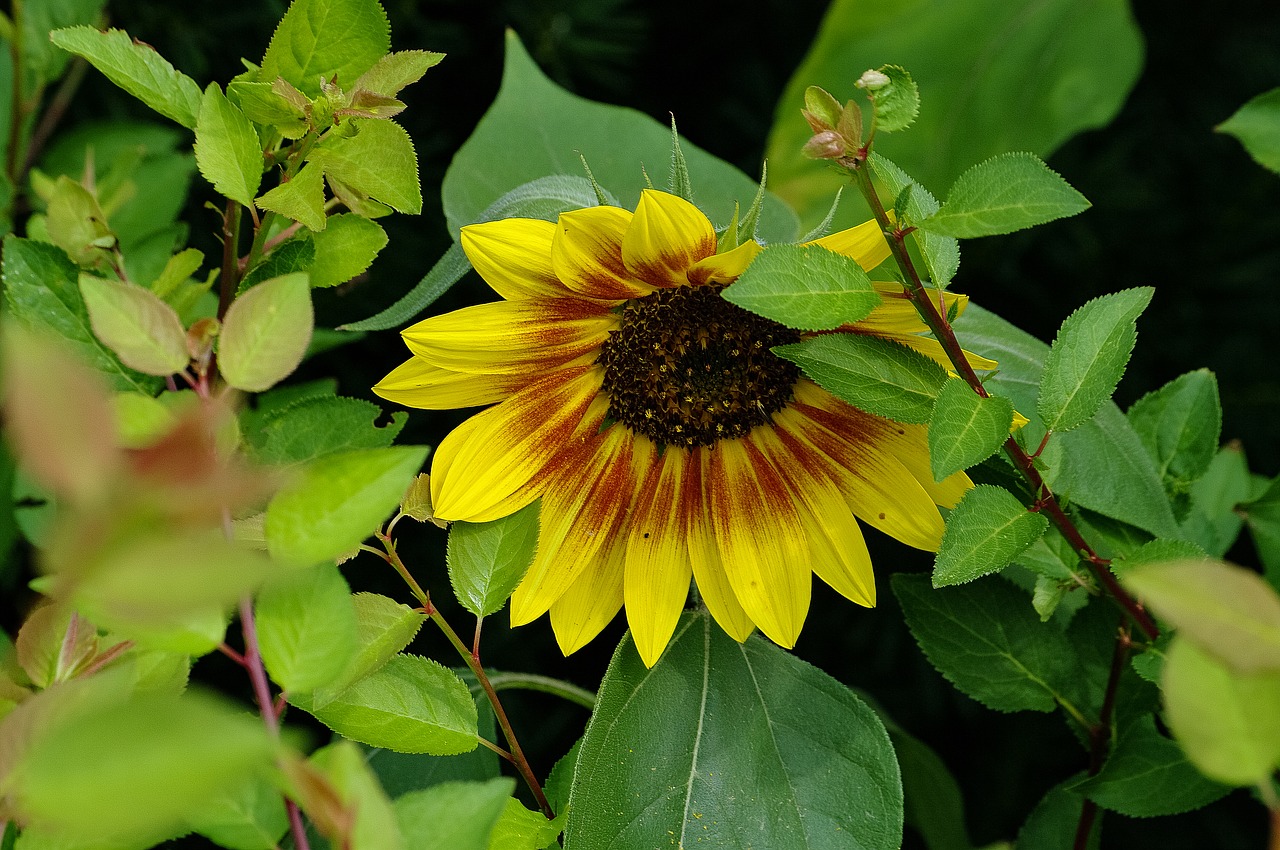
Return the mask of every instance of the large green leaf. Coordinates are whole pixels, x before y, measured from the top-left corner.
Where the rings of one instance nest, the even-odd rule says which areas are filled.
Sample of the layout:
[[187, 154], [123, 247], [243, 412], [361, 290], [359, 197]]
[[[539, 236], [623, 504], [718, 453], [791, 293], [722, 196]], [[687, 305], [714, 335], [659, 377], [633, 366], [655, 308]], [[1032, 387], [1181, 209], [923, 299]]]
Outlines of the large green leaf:
[[495, 778], [485, 782], [445, 782], [430, 788], [411, 792], [397, 799], [394, 806], [401, 832], [405, 837], [408, 850], [485, 850], [490, 846], [489, 837], [514, 789], [514, 779]]
[[1058, 703], [1081, 707], [1087, 698], [1082, 691], [1083, 670], [1062, 629], [1053, 621], [1042, 623], [1033, 610], [1028, 596], [998, 577], [956, 588], [933, 589], [926, 575], [895, 574], [891, 585], [902, 607], [907, 624], [929, 660], [958, 689], [991, 708], [1002, 711], [1031, 710], [1052, 711]]
[[357, 653], [357, 615], [347, 584], [335, 565], [323, 564], [309, 570], [287, 576], [263, 588], [256, 602], [257, 626], [263, 660], [273, 680], [287, 691], [308, 691], [333, 682], [344, 672]]
[[260, 78], [270, 84], [280, 77], [312, 96], [319, 94], [321, 79], [337, 78], [339, 85], [347, 88], [390, 50], [390, 28], [385, 11], [377, 0], [294, 0], [278, 26], [263, 57]]
[[651, 669], [645, 668], [629, 637], [624, 639], [610, 664], [578, 758], [566, 830], [566, 850], [642, 850], [663, 846], [743, 848], [897, 848], [902, 837], [902, 788], [890, 741], [876, 714], [846, 688], [800, 660], [755, 636], [741, 645], [725, 635], [706, 612], [685, 614], [661, 660]]
[[[810, 53], [796, 71], [778, 105], [766, 153], [775, 190], [794, 205], [806, 226], [821, 220], [842, 180], [839, 175], [804, 158], [800, 151], [811, 132], [800, 115], [805, 87], [819, 84], [841, 100], [854, 96], [852, 82], [868, 69], [889, 61], [907, 68], [921, 89], [920, 114], [910, 130], [878, 140], [883, 153], [935, 193], [944, 193], [959, 174], [973, 164], [999, 153], [1023, 150], [1045, 157], [1078, 132], [1106, 125], [1118, 111], [1141, 70], [1142, 42], [1125, 0], [1051, 0], [1033, 5], [989, 0], [907, 0], [896, 4], [869, 5], [859, 0], [835, 0]], [[844, 225], [853, 221], [859, 208], [851, 204]]]
[[[644, 185], [642, 166], [660, 187], [665, 187], [665, 171], [672, 158], [671, 130], [634, 110], [592, 102], [568, 93], [556, 86], [538, 69], [513, 32], [507, 32], [507, 61], [498, 97], [473, 134], [455, 156], [443, 184], [442, 199], [450, 230], [455, 236], [461, 226], [479, 220], [484, 209], [509, 190], [548, 174], [582, 175], [581, 154], [601, 185], [618, 196], [623, 207], [634, 210]], [[681, 142], [697, 204], [719, 225], [729, 222], [736, 202], [745, 210], [757, 192], [757, 184], [727, 164], [687, 142]], [[769, 197], [760, 220], [760, 235], [769, 241], [794, 240], [799, 230], [793, 213], [776, 198]]]

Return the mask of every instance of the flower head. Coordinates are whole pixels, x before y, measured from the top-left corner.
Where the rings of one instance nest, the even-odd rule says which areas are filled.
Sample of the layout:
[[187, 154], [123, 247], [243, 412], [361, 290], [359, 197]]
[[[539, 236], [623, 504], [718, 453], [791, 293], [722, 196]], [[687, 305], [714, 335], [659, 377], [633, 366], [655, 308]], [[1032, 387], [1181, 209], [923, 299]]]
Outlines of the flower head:
[[[762, 249], [752, 240], [719, 255], [714, 227], [696, 207], [674, 195], [648, 190], [634, 212], [604, 205], [565, 213], [556, 223], [514, 218], [463, 228], [462, 245], [474, 267], [503, 299], [428, 319], [402, 332], [413, 357], [373, 388], [380, 396], [409, 406], [432, 409], [490, 405], [447, 435], [435, 454], [430, 480], [437, 518], [487, 522], [542, 498], [536, 559], [512, 597], [512, 623], [525, 624], [548, 612], [559, 644], [567, 655], [591, 640], [624, 607], [638, 651], [649, 666], [661, 656], [687, 600], [691, 577], [718, 624], [740, 641], [757, 628], [781, 646], [794, 646], [809, 607], [812, 573], [858, 604], [875, 603], [873, 570], [856, 518], [914, 547], [936, 551], [944, 527], [936, 506], [953, 506], [971, 483], [961, 472], [937, 484], [930, 473], [925, 428], [873, 416], [829, 395], [769, 349], [806, 335], [745, 311], [719, 296]], [[897, 284], [876, 284], [883, 301], [865, 320], [841, 330], [890, 337], [940, 360], [942, 353]], [[890, 253], [875, 221], [816, 241], [872, 269]], [[941, 295], [961, 309], [963, 296]]]

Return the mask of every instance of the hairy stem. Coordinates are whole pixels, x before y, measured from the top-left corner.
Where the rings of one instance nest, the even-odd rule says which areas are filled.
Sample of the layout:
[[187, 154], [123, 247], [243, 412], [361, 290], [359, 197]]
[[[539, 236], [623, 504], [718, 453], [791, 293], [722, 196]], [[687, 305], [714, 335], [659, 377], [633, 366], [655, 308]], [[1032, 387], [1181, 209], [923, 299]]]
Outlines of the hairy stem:
[[[908, 253], [905, 242], [906, 233], [891, 222], [874, 186], [864, 160], [851, 167], [856, 183], [886, 235], [892, 253], [903, 274], [908, 293], [923, 319], [947, 354], [955, 371], [980, 396], [986, 398], [989, 394], [967, 359], [950, 323], [930, 297]], [[1160, 635], [1154, 621], [1141, 605], [1122, 588], [1109, 569], [1109, 561], [1101, 557], [1085, 539], [1044, 480], [1032, 457], [1011, 435], [1002, 446], [1005, 454], [1027, 481], [1036, 497], [1035, 509], [1045, 514], [1082, 558], [1111, 598], [1117, 603], [1151, 641]]]
[[515, 734], [501, 701], [480, 660], [477, 652], [467, 646], [431, 602], [429, 596], [411, 575], [398, 555], [394, 542], [384, 531], [376, 534], [385, 549], [385, 558], [407, 583], [415, 597], [422, 605], [423, 610], [453, 646], [471, 671], [490, 702], [496, 719], [510, 748], [509, 758], [535, 797], [544, 815], [550, 820], [554, 814], [542, 788], [532, 770]]

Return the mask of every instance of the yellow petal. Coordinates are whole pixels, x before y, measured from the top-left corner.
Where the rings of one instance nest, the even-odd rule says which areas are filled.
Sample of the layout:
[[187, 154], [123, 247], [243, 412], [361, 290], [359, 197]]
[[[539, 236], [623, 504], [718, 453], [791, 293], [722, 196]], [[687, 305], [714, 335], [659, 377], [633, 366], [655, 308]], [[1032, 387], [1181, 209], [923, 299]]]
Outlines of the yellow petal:
[[[894, 282], [873, 282], [874, 288], [881, 297], [881, 303], [865, 318], [855, 324], [857, 331], [882, 335], [913, 335], [927, 332], [929, 328], [922, 319], [901, 284]], [[961, 313], [968, 302], [967, 296], [946, 292], [942, 296], [941, 307], [945, 314], [954, 306]], [[931, 288], [925, 288], [930, 297], [937, 303], [939, 290]]]
[[811, 591], [808, 545], [804, 538], [796, 508], [784, 482], [748, 437], [719, 443], [711, 454], [706, 485], [711, 508], [712, 525], [728, 579], [741, 606], [766, 636], [783, 647], [794, 647], [808, 610]]
[[443, 440], [436, 451], [431, 478], [433, 504], [437, 518], [448, 520], [486, 521], [506, 514], [494, 512], [494, 508], [566, 454], [564, 446], [579, 426], [588, 407], [601, 388], [602, 372], [597, 366], [569, 368], [535, 382], [499, 404], [472, 417], [472, 427], [463, 433], [457, 428]]
[[805, 244], [820, 246], [835, 252], [855, 259], [864, 270], [870, 271], [889, 257], [891, 252], [889, 245], [877, 221], [871, 220], [852, 228], [832, 234]]
[[575, 437], [582, 442], [567, 449], [542, 491], [538, 553], [512, 598], [511, 615], [513, 625], [522, 625], [541, 616], [587, 573], [599, 569], [600, 552], [624, 537], [627, 522], [647, 465], [652, 463], [652, 444], [645, 438], [636, 439], [626, 428], [616, 425], [603, 433]]
[[490, 286], [506, 300], [564, 297], [568, 292], [555, 276], [552, 263], [552, 244], [555, 227], [554, 223], [534, 219], [511, 218], [465, 226], [460, 231], [460, 243], [473, 267]]
[[451, 371], [430, 364], [420, 358], [414, 357], [395, 369], [372, 387], [373, 392], [384, 399], [410, 407], [424, 409], [448, 409], [488, 405], [502, 400], [527, 380], [519, 375], [470, 374]]
[[623, 239], [622, 256], [627, 269], [633, 277], [653, 286], [663, 287], [689, 284], [688, 272], [698, 261], [714, 255], [717, 243], [714, 228], [704, 214], [690, 203], [674, 195], [653, 190], [644, 190], [633, 219]]
[[[908, 334], [897, 334], [889, 333], [882, 336], [907, 346], [937, 362], [949, 371], [953, 373], [953, 366], [946, 352], [938, 341], [930, 337], [917, 336]], [[997, 362], [962, 349], [964, 355], [971, 367], [977, 370], [995, 370], [998, 366]]]
[[627, 270], [622, 260], [622, 240], [633, 218], [632, 212], [609, 206], [597, 206], [560, 214], [552, 246], [552, 265], [559, 280], [568, 288], [589, 298], [620, 301], [645, 295], [652, 291], [652, 287], [635, 280]]
[[627, 538], [624, 589], [627, 618], [633, 639], [641, 658], [651, 668], [661, 655], [675, 629], [687, 598], [692, 574], [689, 552], [685, 544], [686, 511], [690, 509], [683, 492], [685, 462], [688, 456], [685, 451], [669, 447], [652, 473], [635, 508]]
[[788, 431], [836, 462], [836, 483], [852, 511], [859, 519], [910, 546], [937, 552], [944, 526], [935, 503], [916, 478], [895, 456], [888, 445], [898, 424], [871, 415], [838, 401], [808, 381], [797, 382], [795, 400], [789, 411], [799, 415], [786, 419]]
[[626, 540], [619, 538], [608, 545], [599, 553], [591, 568], [586, 570], [550, 608], [550, 618], [557, 642], [563, 654], [567, 656], [589, 643], [616, 615], [623, 604], [623, 569]]
[[700, 449], [691, 452], [686, 468], [686, 476], [695, 476], [686, 483], [685, 491], [691, 502], [687, 514], [686, 539], [694, 577], [703, 602], [721, 628], [737, 641], [742, 642], [754, 631], [755, 626], [738, 601], [728, 580], [712, 530], [709, 505], [706, 500], [702, 482], [710, 453]]
[[708, 257], [697, 262], [691, 269], [688, 276], [691, 282], [696, 284], [709, 283], [726, 283], [734, 280], [745, 271], [748, 266], [764, 248], [751, 239], [736, 248], [726, 252]]
[[402, 336], [411, 351], [433, 365], [453, 371], [487, 374], [521, 374], [532, 380], [550, 370], [595, 351], [618, 325], [618, 317], [597, 303], [575, 298], [562, 298], [553, 300], [498, 301], [468, 307], [422, 321], [404, 330]]
[[812, 570], [835, 590], [860, 605], [873, 608], [876, 599], [872, 563], [861, 532], [842, 495], [829, 476], [833, 472], [830, 461], [789, 431], [788, 426], [797, 414], [789, 409], [786, 416], [775, 416], [776, 428], [761, 428], [752, 433], [752, 437], [786, 481], [795, 503], [810, 547]]

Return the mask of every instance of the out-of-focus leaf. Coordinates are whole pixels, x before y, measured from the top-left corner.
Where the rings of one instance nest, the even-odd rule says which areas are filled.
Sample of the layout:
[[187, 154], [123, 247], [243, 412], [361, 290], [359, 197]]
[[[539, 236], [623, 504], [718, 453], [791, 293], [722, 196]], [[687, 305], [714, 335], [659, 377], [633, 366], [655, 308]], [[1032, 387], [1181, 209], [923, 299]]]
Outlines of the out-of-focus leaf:
[[293, 372], [301, 361], [311, 337], [314, 319], [308, 276], [304, 273], [295, 273], [276, 278], [253, 287], [235, 300], [225, 316], [218, 343], [219, 366], [228, 385], [250, 392], [260, 392], [269, 388]]
[[263, 660], [273, 680], [287, 691], [309, 691], [332, 682], [340, 676], [355, 657], [357, 650], [357, 616], [347, 584], [335, 565], [323, 564], [298, 574], [288, 575], [263, 588], [257, 599], [257, 627]]
[[186, 343], [186, 333], [176, 312], [151, 291], [135, 285], [81, 274], [80, 288], [96, 336], [116, 353], [124, 364], [145, 374], [161, 376], [171, 375], [185, 368], [189, 359]]
[[394, 806], [401, 832], [406, 838], [405, 850], [486, 850], [490, 845], [490, 836], [514, 789], [514, 779], [496, 778], [485, 782], [446, 782], [427, 789], [411, 792], [397, 799]]
[[1280, 173], [1280, 87], [1256, 96], [1244, 104], [1229, 118], [1215, 128], [1219, 132], [1231, 135], [1238, 139], [1257, 163], [1274, 172]]

